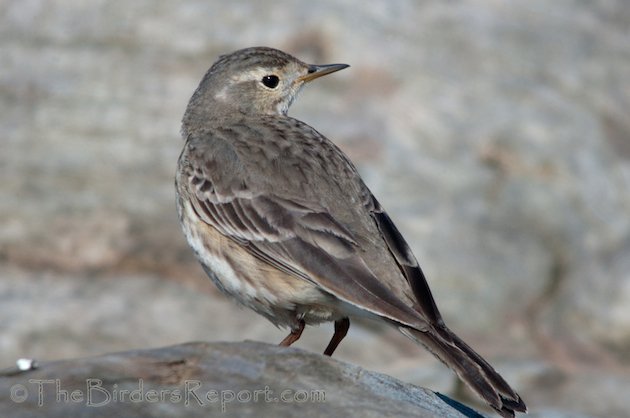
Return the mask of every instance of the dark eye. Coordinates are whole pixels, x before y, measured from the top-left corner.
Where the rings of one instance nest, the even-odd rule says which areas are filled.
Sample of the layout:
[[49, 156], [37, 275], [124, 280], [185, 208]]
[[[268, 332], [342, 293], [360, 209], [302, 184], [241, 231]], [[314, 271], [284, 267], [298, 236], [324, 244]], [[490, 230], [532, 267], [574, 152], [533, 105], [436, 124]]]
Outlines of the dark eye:
[[279, 78], [277, 76], [273, 75], [267, 75], [262, 78], [262, 83], [267, 87], [272, 89], [278, 86], [279, 82]]

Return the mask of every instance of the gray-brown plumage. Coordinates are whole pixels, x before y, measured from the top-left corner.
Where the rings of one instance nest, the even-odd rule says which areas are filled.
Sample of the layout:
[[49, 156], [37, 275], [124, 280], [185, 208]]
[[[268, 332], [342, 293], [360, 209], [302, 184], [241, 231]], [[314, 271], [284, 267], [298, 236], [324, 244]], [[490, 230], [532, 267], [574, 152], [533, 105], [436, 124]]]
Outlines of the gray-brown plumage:
[[208, 71], [190, 100], [183, 119], [182, 133], [186, 143], [179, 159], [176, 181], [178, 211], [184, 233], [208, 275], [222, 291], [291, 332], [281, 344], [289, 345], [298, 339], [305, 325], [335, 320], [335, 333], [324, 354], [331, 355], [348, 330], [349, 316], [362, 315], [385, 321], [428, 349], [504, 417], [513, 417], [515, 411], [526, 411], [525, 404], [491, 366], [445, 326], [422, 272], [409, 247], [386, 213], [367, 187], [346, 155], [330, 141], [307, 124], [287, 116], [288, 108], [302, 86], [310, 80], [347, 67], [343, 64], [319, 66], [306, 64], [276, 49], [257, 47], [240, 50], [221, 57]]

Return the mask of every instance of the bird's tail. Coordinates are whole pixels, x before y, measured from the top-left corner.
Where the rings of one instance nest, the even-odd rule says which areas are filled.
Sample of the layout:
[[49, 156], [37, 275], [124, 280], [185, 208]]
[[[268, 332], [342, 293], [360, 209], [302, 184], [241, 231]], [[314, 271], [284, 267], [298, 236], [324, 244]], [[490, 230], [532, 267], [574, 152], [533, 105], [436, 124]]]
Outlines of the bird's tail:
[[437, 325], [426, 331], [422, 331], [406, 327], [399, 327], [400, 331], [416, 342], [424, 346], [430, 351], [441, 361], [454, 371], [465, 383], [503, 417], [514, 417], [514, 412], [527, 412], [526, 406], [520, 397], [493, 368], [492, 366], [456, 335], [445, 326]]

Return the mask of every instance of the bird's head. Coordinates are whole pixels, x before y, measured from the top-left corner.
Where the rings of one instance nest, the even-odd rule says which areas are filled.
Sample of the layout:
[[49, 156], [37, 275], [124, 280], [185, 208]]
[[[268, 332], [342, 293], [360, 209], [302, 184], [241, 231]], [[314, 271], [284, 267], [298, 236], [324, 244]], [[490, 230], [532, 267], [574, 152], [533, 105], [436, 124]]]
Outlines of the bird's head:
[[207, 116], [223, 114], [227, 112], [238, 112], [248, 115], [270, 114], [285, 115], [300, 89], [306, 83], [322, 76], [349, 67], [345, 64], [311, 65], [303, 62], [294, 57], [279, 50], [265, 47], [251, 47], [221, 56], [212, 66], [205, 75], [190, 101], [184, 119], [185, 124], [188, 113], [201, 112]]

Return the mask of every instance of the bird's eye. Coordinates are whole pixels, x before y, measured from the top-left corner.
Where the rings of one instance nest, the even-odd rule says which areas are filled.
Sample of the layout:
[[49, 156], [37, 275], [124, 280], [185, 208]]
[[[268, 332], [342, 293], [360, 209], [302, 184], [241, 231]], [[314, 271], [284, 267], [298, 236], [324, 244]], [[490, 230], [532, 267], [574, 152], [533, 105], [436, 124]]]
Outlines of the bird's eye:
[[275, 75], [266, 75], [261, 80], [263, 84], [267, 87], [272, 89], [277, 87], [279, 83], [279, 78]]

